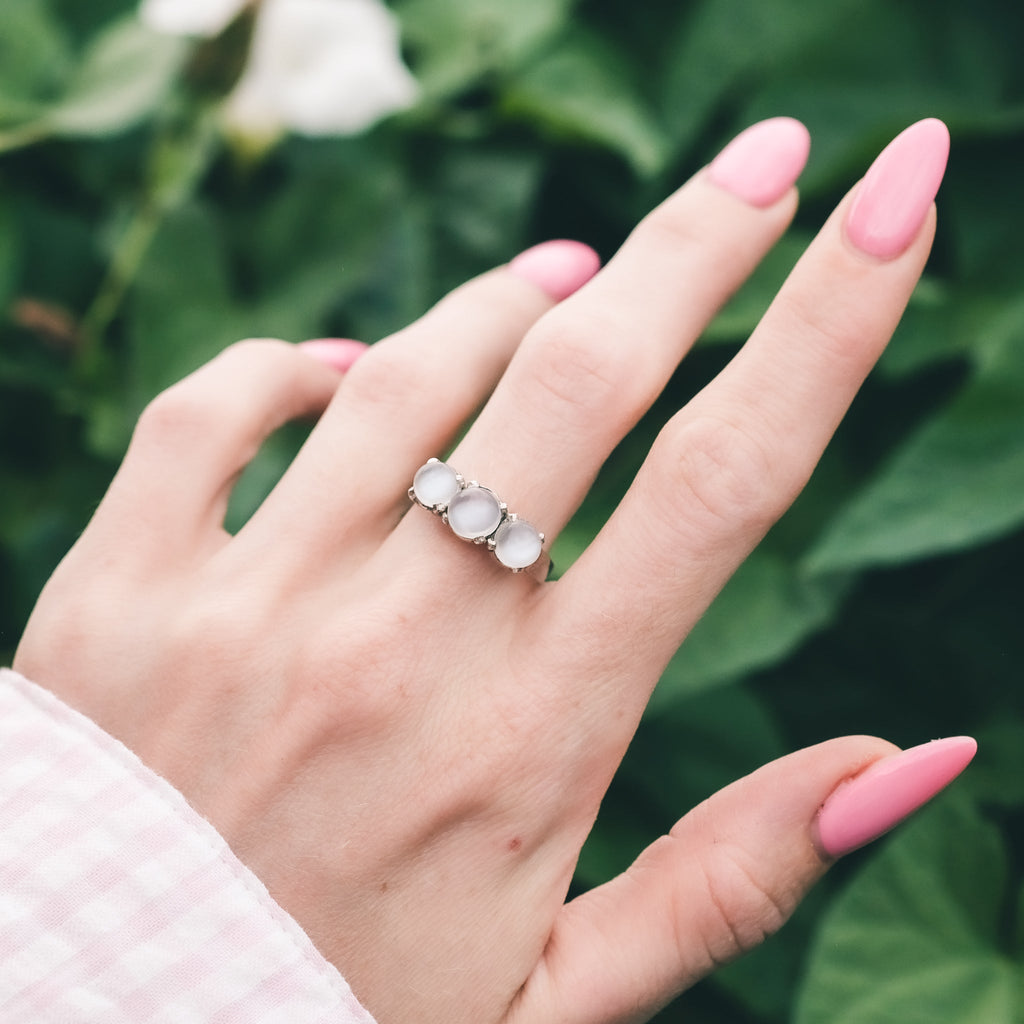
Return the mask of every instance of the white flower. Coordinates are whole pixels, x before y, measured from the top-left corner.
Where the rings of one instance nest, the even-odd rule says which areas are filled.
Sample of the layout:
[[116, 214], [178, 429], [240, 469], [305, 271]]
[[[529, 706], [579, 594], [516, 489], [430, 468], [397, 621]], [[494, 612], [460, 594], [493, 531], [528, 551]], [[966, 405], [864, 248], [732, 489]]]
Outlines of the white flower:
[[[251, 48], [243, 75], [224, 106], [227, 129], [259, 147], [289, 130], [310, 136], [356, 134], [386, 115], [410, 106], [418, 96], [418, 84], [400, 59], [398, 22], [379, 0], [262, 0], [258, 7]], [[216, 35], [245, 7], [250, 0], [143, 0], [139, 13], [152, 28], [173, 34]]]
[[259, 11], [248, 65], [225, 110], [230, 125], [244, 134], [269, 136], [286, 128], [306, 135], [353, 134], [363, 130], [384, 116], [408, 106], [417, 98], [418, 86], [399, 56], [397, 21], [378, 0], [265, 0]]
[[212, 37], [221, 32], [246, 5], [249, 0], [142, 0], [140, 16], [144, 23], [157, 32], [174, 35], [190, 35]]

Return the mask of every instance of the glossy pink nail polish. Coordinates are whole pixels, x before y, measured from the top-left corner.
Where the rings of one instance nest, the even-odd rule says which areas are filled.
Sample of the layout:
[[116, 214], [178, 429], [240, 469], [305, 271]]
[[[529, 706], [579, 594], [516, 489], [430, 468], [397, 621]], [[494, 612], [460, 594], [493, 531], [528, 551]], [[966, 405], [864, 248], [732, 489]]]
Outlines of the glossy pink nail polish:
[[708, 167], [707, 180], [755, 207], [769, 207], [788, 192], [805, 166], [810, 150], [810, 136], [804, 125], [789, 117], [776, 117], [751, 126], [734, 138]]
[[816, 818], [816, 833], [821, 848], [832, 857], [842, 856], [881, 836], [929, 801], [959, 775], [975, 755], [977, 742], [971, 737], [955, 737], [935, 741], [911, 748], [877, 762], [860, 774], [842, 783], [828, 798]]
[[297, 347], [305, 354], [342, 372], [348, 370], [360, 356], [368, 350], [369, 346], [362, 342], [351, 339], [324, 338], [311, 340], [299, 343]]
[[882, 260], [892, 259], [904, 252], [919, 232], [940, 186], [948, 158], [950, 142], [948, 128], [938, 119], [926, 119], [911, 126], [894, 139], [876, 159], [859, 185], [847, 217], [846, 230], [849, 240], [861, 251]]
[[514, 258], [508, 265], [508, 271], [538, 286], [556, 301], [560, 301], [573, 293], [594, 276], [600, 267], [600, 259], [594, 250], [582, 243], [571, 240], [552, 240], [529, 248]]

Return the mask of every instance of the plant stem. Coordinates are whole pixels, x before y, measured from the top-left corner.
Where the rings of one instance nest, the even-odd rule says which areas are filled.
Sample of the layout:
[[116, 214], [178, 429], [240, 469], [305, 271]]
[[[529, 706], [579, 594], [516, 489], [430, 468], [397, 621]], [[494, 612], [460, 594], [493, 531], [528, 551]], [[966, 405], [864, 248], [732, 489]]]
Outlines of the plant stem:
[[118, 244], [99, 289], [83, 318], [81, 326], [81, 341], [78, 352], [78, 368], [81, 375], [87, 377], [96, 371], [101, 346], [110, 326], [121, 307], [126, 294], [167, 211], [152, 202], [145, 202], [136, 209]]
[[151, 151], [147, 186], [117, 244], [102, 282], [82, 321], [81, 341], [77, 359], [79, 376], [88, 378], [97, 372], [101, 362], [102, 346], [112, 324], [119, 313], [156, 234], [166, 217], [191, 196], [215, 153], [217, 137], [216, 120], [214, 112], [201, 110], [182, 130], [181, 124], [168, 125], [157, 137]]
[[0, 154], [6, 153], [32, 145], [50, 136], [50, 129], [42, 122], [37, 121], [12, 129], [0, 132]]

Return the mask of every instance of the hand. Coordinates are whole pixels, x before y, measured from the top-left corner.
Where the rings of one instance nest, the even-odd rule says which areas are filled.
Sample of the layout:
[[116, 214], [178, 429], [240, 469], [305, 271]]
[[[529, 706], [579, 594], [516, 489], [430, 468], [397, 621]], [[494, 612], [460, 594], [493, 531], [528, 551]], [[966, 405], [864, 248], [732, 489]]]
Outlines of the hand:
[[[405, 496], [418, 466], [447, 450], [485, 397], [488, 401], [448, 460], [554, 537], [577, 508], [605, 457], [647, 408], [710, 318], [784, 231], [797, 205], [793, 183], [807, 155], [806, 131], [779, 119], [751, 129], [642, 223], [607, 267], [576, 291], [596, 267], [589, 249], [569, 243], [547, 244], [457, 290], [413, 326], [375, 345], [343, 375], [315, 355], [349, 362], [353, 347], [302, 349], [271, 341], [244, 341], [156, 399], [143, 415], [123, 466], [91, 525], [45, 589], [14, 664], [90, 716], [176, 785], [211, 822], [341, 971], [380, 1023], [415, 1021], [605, 1024], [643, 1020], [680, 990], [778, 927], [832, 858], [854, 841], [821, 834], [816, 812], [838, 784], [894, 750], [881, 740], [848, 737], [787, 757], [712, 797], [647, 850], [626, 875], [567, 904], [564, 900], [580, 848], [662, 668], [729, 576], [801, 489], [843, 413], [895, 327], [927, 257], [948, 138], [938, 122], [923, 122], [902, 135], [825, 225], [747, 344], [720, 376], [667, 424], [623, 502], [590, 548], [557, 583], [543, 583], [543, 566], [516, 576]], [[290, 417], [323, 415], [279, 486], [235, 538], [221, 527], [231, 484], [266, 435]]]

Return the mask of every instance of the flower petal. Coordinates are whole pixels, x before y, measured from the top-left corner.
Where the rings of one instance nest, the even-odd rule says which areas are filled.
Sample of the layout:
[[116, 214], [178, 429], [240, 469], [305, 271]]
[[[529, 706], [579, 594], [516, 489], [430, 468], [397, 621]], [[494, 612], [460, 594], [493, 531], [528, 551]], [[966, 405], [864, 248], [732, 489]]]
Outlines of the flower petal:
[[191, 35], [209, 37], [219, 34], [241, 11], [249, 0], [142, 0], [139, 12], [141, 20], [149, 27], [158, 32], [174, 35]]
[[379, 119], [416, 101], [418, 84], [400, 59], [398, 26], [394, 16], [377, 0], [265, 0], [259, 11], [249, 65], [226, 109], [226, 117], [233, 130], [265, 135], [276, 125], [307, 135], [347, 135], [362, 131]]

